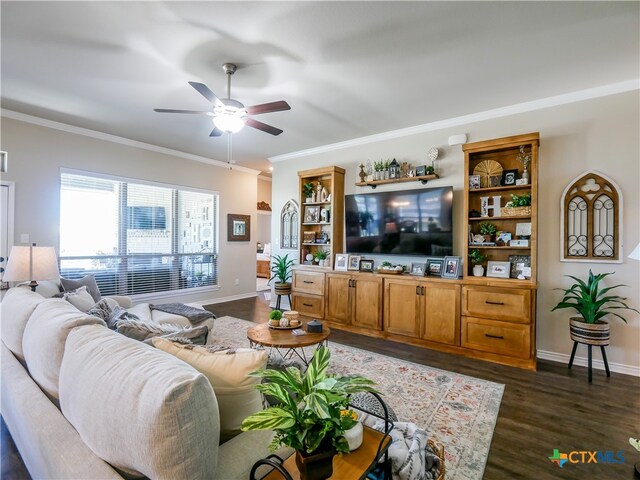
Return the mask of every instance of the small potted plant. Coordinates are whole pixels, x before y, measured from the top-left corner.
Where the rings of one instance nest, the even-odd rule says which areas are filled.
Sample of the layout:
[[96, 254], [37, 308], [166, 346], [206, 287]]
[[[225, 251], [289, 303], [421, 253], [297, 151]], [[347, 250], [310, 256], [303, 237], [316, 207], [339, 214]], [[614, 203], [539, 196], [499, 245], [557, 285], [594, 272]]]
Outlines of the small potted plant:
[[480, 234], [484, 236], [485, 238], [485, 242], [491, 242], [497, 230], [496, 226], [493, 224], [489, 222], [484, 222], [480, 224], [479, 229]]
[[309, 203], [313, 202], [313, 198], [312, 198], [314, 191], [314, 186], [312, 182], [307, 182], [302, 185], [303, 194], [305, 197], [305, 203]]
[[318, 250], [315, 254], [315, 258], [319, 265], [320, 266], [326, 266], [326, 261], [328, 256], [328, 252], [322, 249]]
[[280, 310], [274, 309], [276, 310], [272, 310], [269, 314], [269, 318], [268, 325], [274, 327], [278, 327], [282, 318], [282, 313]]
[[482, 264], [487, 258], [479, 249], [474, 249], [469, 252], [469, 256], [470, 262], [474, 265], [473, 270], [473, 275], [480, 277], [484, 275], [484, 268]]
[[276, 280], [274, 287], [274, 291], [276, 295], [291, 295], [291, 284], [289, 281], [292, 275], [292, 268], [294, 264], [294, 260], [288, 258], [288, 254], [283, 256], [275, 255], [274, 254], [270, 271], [271, 271], [272, 275], [268, 281]]
[[531, 215], [531, 193], [527, 193], [521, 195], [511, 194], [511, 201], [507, 202], [506, 206], [501, 208], [501, 212], [503, 216], [527, 215]]
[[264, 380], [255, 387], [266, 395], [274, 397], [279, 404], [265, 409], [245, 418], [242, 424], [242, 430], [273, 430], [275, 434], [269, 448], [274, 450], [283, 444], [296, 450], [296, 464], [303, 479], [325, 479], [330, 477], [333, 472], [332, 466], [333, 456], [338, 452], [349, 453], [349, 444], [344, 434], [356, 424], [356, 420], [348, 412], [348, 395], [360, 392], [375, 392], [372, 381], [360, 376], [341, 377], [327, 373], [330, 356], [329, 348], [322, 346], [316, 350], [306, 371], [302, 373], [293, 366], [283, 371], [266, 369], [253, 372], [249, 376], [260, 377]]
[[551, 311], [568, 308], [573, 309], [581, 316], [570, 317], [570, 337], [576, 342], [591, 345], [604, 346], [609, 345], [610, 335], [610, 324], [602, 319], [608, 315], [612, 315], [627, 323], [626, 319], [612, 310], [629, 310], [640, 314], [637, 309], [631, 308], [623, 301], [627, 298], [608, 294], [613, 290], [624, 285], [616, 285], [600, 289], [600, 282], [608, 276], [613, 274], [613, 272], [594, 275], [591, 270], [586, 281], [570, 275], [566, 275], [576, 282], [566, 289], [558, 289], [564, 292], [563, 298]]

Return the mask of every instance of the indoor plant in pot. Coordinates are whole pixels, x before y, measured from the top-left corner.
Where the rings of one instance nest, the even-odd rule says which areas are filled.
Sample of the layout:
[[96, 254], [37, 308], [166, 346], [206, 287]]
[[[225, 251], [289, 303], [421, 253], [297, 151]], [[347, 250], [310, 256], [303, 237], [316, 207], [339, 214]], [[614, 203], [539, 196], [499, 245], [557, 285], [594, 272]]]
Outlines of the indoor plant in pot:
[[314, 186], [312, 182], [307, 182], [302, 185], [303, 194], [305, 198], [305, 203], [309, 203], [314, 201], [312, 197], [314, 192]]
[[570, 318], [570, 331], [571, 339], [577, 342], [589, 345], [605, 346], [609, 344], [610, 334], [610, 325], [602, 318], [608, 315], [616, 316], [626, 323], [626, 319], [612, 310], [629, 310], [639, 313], [637, 309], [631, 308], [624, 302], [625, 298], [615, 295], [606, 295], [611, 291], [624, 285], [616, 285], [600, 289], [600, 282], [606, 277], [613, 274], [613, 272], [594, 275], [590, 269], [586, 282], [574, 276], [566, 275], [576, 282], [567, 289], [558, 289], [564, 292], [563, 298], [551, 311], [572, 307], [580, 316]]
[[480, 224], [479, 229], [480, 234], [484, 236], [485, 238], [485, 242], [491, 242], [497, 230], [496, 226], [493, 224], [489, 222], [484, 222]]
[[291, 284], [289, 281], [292, 275], [292, 268], [294, 264], [294, 260], [288, 258], [288, 254], [283, 256], [275, 255], [274, 254], [270, 271], [271, 271], [272, 275], [269, 280], [269, 282], [275, 279], [276, 281], [274, 285], [274, 291], [276, 295], [291, 295]]
[[254, 372], [249, 375], [263, 378], [263, 383], [254, 386], [265, 394], [276, 398], [278, 404], [265, 409], [244, 419], [241, 430], [274, 430], [275, 434], [270, 446], [272, 451], [283, 445], [294, 448], [296, 452], [296, 462], [302, 478], [306, 480], [326, 479], [331, 476], [333, 456], [338, 452], [349, 452], [349, 445], [344, 433], [352, 428], [356, 422], [352, 415], [343, 413], [349, 405], [348, 395], [355, 393], [368, 391], [375, 392], [372, 381], [360, 376], [341, 377], [327, 373], [330, 356], [329, 348], [323, 346], [317, 349], [305, 373], [294, 367], [290, 367], [283, 371], [266, 369]]
[[328, 256], [328, 252], [324, 250], [321, 249], [316, 252], [315, 257], [315, 258], [318, 262], [319, 266], [325, 266], [326, 264], [326, 260]]
[[481, 251], [477, 249], [473, 249], [468, 254], [470, 261], [474, 266], [473, 269], [473, 275], [476, 276], [480, 276], [480, 277], [484, 275], [484, 268], [481, 264], [485, 261], [487, 257], [483, 255]]

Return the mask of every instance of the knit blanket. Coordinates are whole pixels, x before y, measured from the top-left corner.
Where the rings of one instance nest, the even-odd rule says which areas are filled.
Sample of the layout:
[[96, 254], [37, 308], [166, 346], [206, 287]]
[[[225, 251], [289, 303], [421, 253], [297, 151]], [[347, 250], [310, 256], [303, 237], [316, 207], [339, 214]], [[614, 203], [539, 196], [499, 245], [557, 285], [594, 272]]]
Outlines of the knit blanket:
[[166, 304], [157, 304], [159, 305], [149, 304], [149, 308], [152, 310], [156, 310], [185, 317], [190, 321], [192, 325], [196, 325], [210, 318], [215, 318], [214, 314], [206, 310], [193, 307], [180, 303], [168, 303]]

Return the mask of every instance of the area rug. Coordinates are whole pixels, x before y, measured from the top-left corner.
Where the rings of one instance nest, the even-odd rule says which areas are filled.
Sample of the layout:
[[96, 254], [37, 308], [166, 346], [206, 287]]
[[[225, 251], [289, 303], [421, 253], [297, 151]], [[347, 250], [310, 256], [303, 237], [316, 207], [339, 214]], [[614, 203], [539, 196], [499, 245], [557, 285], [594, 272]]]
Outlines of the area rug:
[[[425, 429], [431, 437], [437, 440], [445, 446], [447, 480], [478, 480], [482, 479], [494, 429], [504, 389], [503, 385], [389, 357], [330, 341], [330, 370], [334, 373], [345, 375], [358, 374], [374, 380], [385, 401], [396, 413], [400, 421], [410, 421]], [[212, 343], [235, 347], [247, 347], [246, 329], [256, 324], [248, 321], [227, 316], [217, 319], [208, 343]], [[313, 353], [310, 349], [307, 358]]]

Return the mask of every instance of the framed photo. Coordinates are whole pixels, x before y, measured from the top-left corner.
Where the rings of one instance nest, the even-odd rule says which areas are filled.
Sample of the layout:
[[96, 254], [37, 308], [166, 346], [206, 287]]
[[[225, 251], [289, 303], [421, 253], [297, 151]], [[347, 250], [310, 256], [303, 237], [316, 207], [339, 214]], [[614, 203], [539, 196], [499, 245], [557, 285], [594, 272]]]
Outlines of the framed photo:
[[359, 270], [359, 268], [361, 257], [360, 255], [349, 255], [348, 260], [348, 270]]
[[420, 262], [412, 262], [411, 265], [410, 275], [419, 276], [423, 276], [425, 275], [426, 267], [426, 263]]
[[250, 215], [228, 214], [228, 236], [228, 241], [250, 241]]
[[436, 276], [440, 277], [442, 273], [444, 261], [443, 259], [427, 259], [427, 276]]
[[523, 279], [531, 277], [531, 257], [528, 255], [509, 255], [510, 271], [510, 277], [513, 278]]
[[426, 166], [422, 165], [423, 166], [416, 166], [415, 169], [415, 175], [418, 176], [422, 176], [426, 175]]
[[512, 236], [511, 232], [501, 231], [497, 231], [496, 234], [496, 245], [508, 245], [511, 240]]
[[502, 177], [501, 175], [493, 175], [489, 176], [488, 186], [491, 187], [497, 187], [501, 185]]
[[362, 259], [361, 258], [359, 267], [360, 271], [365, 272], [373, 272], [374, 270], [374, 260], [370, 259]]
[[494, 261], [489, 261], [487, 265], [487, 270], [486, 277], [505, 278], [510, 278], [510, 262]]
[[320, 207], [318, 206], [305, 206], [304, 223], [318, 223], [319, 221]]
[[458, 256], [446, 256], [444, 260], [443, 270], [442, 277], [445, 278], [457, 279], [461, 272], [461, 268], [462, 258]]
[[328, 232], [323, 232], [325, 231], [318, 233], [316, 237], [316, 243], [321, 244], [328, 244], [329, 242], [329, 236]]
[[334, 270], [339, 271], [347, 271], [348, 269], [348, 260], [349, 256], [346, 254], [340, 253], [342, 254], [336, 254], [335, 259]]
[[517, 169], [513, 169], [511, 170], [507, 170], [503, 171], [502, 176], [502, 185], [504, 186], [515, 185], [516, 183], [518, 171]]
[[314, 231], [304, 231], [303, 234], [303, 243], [315, 243], [316, 239], [316, 235]]
[[470, 175], [469, 178], [469, 189], [477, 189], [481, 188], [480, 179], [480, 175]]

